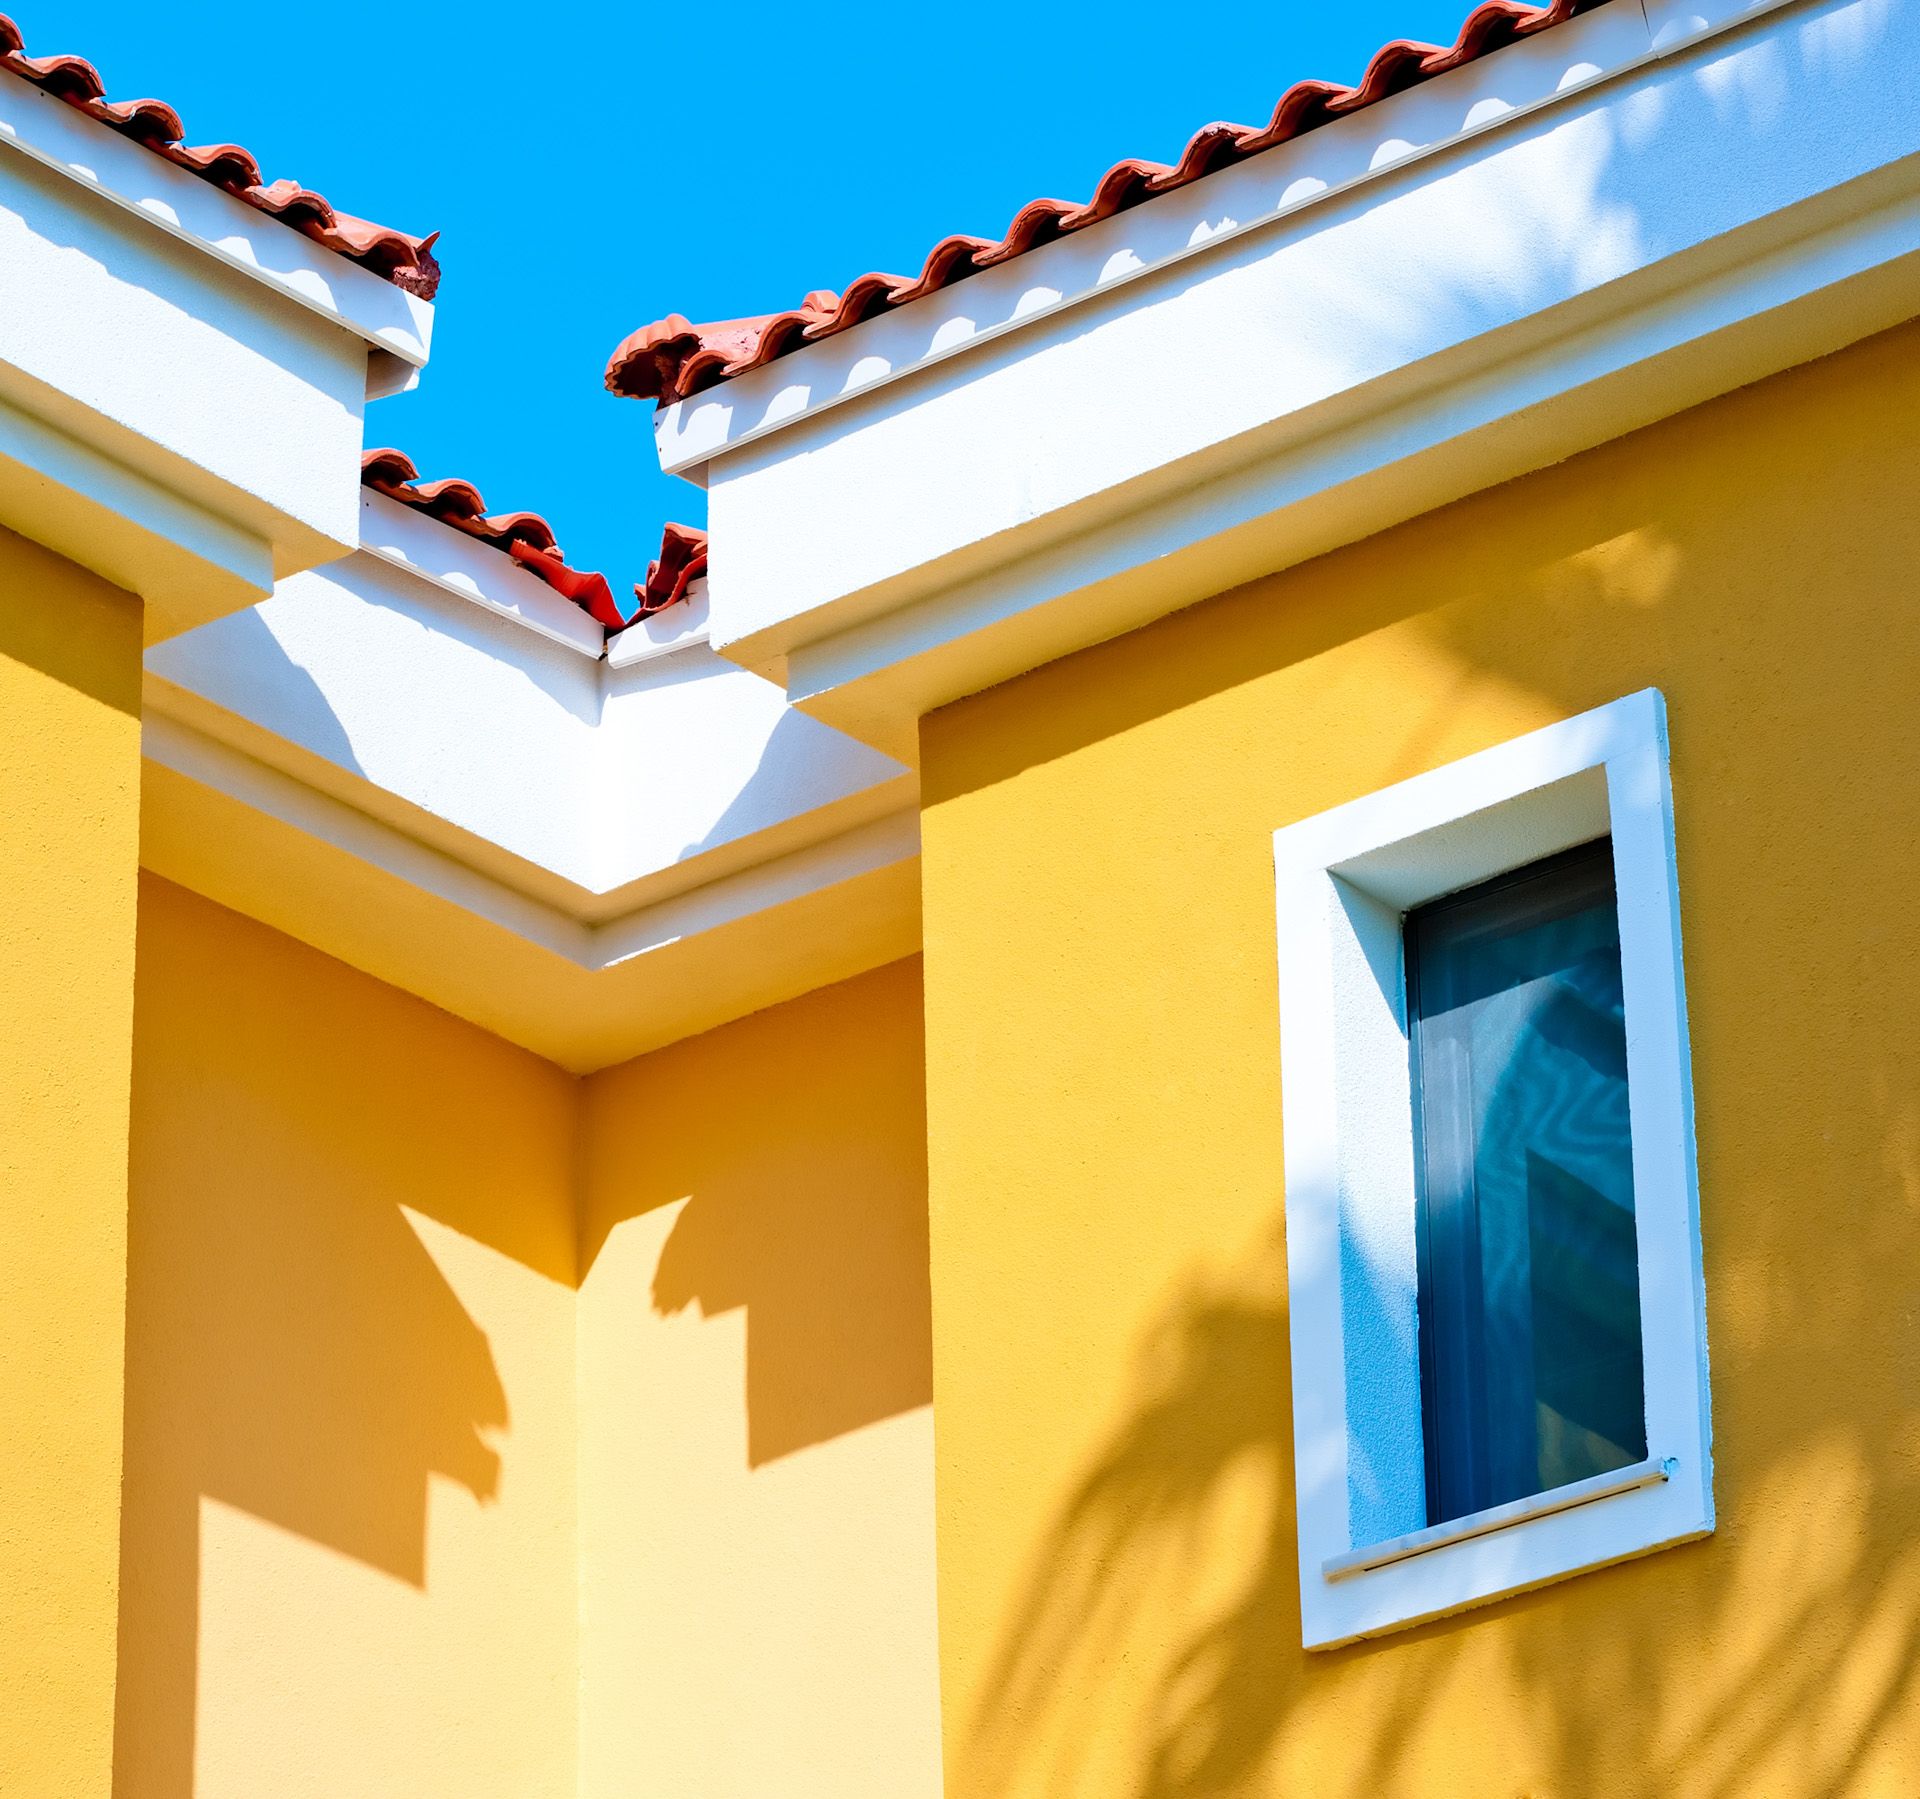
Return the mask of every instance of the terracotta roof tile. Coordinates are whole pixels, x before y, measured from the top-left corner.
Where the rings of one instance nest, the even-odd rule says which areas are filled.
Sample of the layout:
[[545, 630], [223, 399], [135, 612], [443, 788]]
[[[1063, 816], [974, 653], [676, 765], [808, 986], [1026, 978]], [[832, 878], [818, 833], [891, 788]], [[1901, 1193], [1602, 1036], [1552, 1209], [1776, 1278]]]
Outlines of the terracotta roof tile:
[[635, 587], [635, 608], [622, 611], [604, 574], [570, 567], [546, 518], [530, 511], [487, 515], [484, 499], [474, 484], [456, 478], [422, 483], [412, 459], [394, 448], [367, 450], [362, 459], [362, 484], [504, 552], [611, 632], [664, 609], [683, 599], [692, 581], [706, 572], [708, 540], [705, 531], [673, 523], [665, 526], [660, 556], [650, 564], [646, 580]]
[[844, 332], [876, 313], [906, 304], [1000, 263], [1290, 140], [1604, 4], [1606, 0], [1556, 0], [1537, 6], [1518, 0], [1487, 0], [1467, 18], [1452, 46], [1439, 47], [1406, 41], [1391, 42], [1376, 53], [1359, 83], [1349, 86], [1308, 79], [1285, 90], [1264, 127], [1213, 123], [1194, 134], [1175, 165], [1128, 159], [1109, 168], [1084, 204], [1042, 198], [1022, 207], [999, 240], [955, 234], [934, 245], [916, 276], [867, 273], [841, 293], [816, 290], [791, 311], [696, 325], [676, 313], [643, 328], [621, 343], [606, 366], [605, 385], [617, 394], [669, 403], [774, 360], [804, 344]]
[[645, 582], [637, 586], [635, 592], [639, 605], [637, 616], [649, 616], [663, 610], [684, 598], [692, 581], [706, 574], [708, 566], [708, 534], [703, 530], [669, 522], [664, 528], [661, 556], [650, 563]]
[[107, 101], [101, 77], [92, 64], [77, 56], [27, 57], [20, 31], [12, 19], [0, 13], [0, 70], [19, 76], [180, 167], [230, 193], [254, 209], [285, 222], [314, 241], [426, 300], [434, 297], [441, 273], [431, 249], [438, 234], [417, 238], [337, 210], [321, 195], [284, 178], [267, 185], [254, 157], [235, 144], [186, 145], [180, 116], [160, 100]]

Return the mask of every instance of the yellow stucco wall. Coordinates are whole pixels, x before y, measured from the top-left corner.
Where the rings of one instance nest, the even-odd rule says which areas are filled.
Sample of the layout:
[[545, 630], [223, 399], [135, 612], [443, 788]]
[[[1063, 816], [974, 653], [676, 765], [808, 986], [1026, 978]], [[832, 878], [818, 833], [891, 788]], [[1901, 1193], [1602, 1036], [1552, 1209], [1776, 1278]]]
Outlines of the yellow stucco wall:
[[[1235, 1794], [1781, 1794], [1920, 1791], [1920, 958], [1914, 916], [1920, 885], [1920, 329], [1906, 328], [961, 703], [926, 722], [925, 913], [942, 1658], [954, 1799], [1213, 1799]], [[1715, 1538], [1330, 1655], [1301, 1652], [1294, 1550], [1270, 832], [1282, 824], [1649, 684], [1668, 695], [1696, 1091], [1720, 1526]]]
[[583, 1138], [579, 1325], [583, 1799], [930, 1799], [940, 1787], [932, 1512], [932, 1436], [920, 975], [917, 957], [793, 1001], [587, 1079]]
[[86, 1799], [108, 1791], [114, 1697], [126, 1227], [126, 1161], [138, 843], [140, 602], [5, 530], [0, 530], [0, 1792]]
[[575, 1793], [574, 1081], [550, 1065], [251, 921], [147, 875], [140, 889], [128, 1307], [125, 1526], [116, 1792], [126, 1799], [420, 1799], [558, 1799]]

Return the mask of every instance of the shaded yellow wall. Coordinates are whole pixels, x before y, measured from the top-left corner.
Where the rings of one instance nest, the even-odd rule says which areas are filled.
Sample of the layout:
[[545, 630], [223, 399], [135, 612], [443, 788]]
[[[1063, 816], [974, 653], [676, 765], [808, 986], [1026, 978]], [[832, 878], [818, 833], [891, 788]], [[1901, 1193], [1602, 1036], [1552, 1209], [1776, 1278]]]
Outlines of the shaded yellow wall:
[[[1920, 729], [1920, 332], [1909, 327], [954, 706], [926, 722], [925, 911], [941, 1617], [950, 1792], [965, 1799], [1198, 1799], [1242, 1795], [1920, 1792], [1920, 1228]], [[1696, 1088], [1720, 1525], [1715, 1538], [1368, 1645], [1309, 1657], [1299, 1648], [1286, 1333], [1271, 831], [1293, 820], [1649, 684], [1668, 695]]]
[[0, 1792], [82, 1799], [108, 1791], [114, 1697], [126, 1227], [126, 1159], [138, 847], [140, 602], [39, 547], [0, 529]]
[[544, 1062], [239, 915], [147, 875], [140, 890], [128, 1304], [125, 1526], [116, 1792], [126, 1799], [536, 1798], [575, 1792], [574, 1081]]
[[585, 1084], [579, 1314], [582, 1799], [658, 1794], [695, 1799], [919, 1799], [940, 1791], [932, 1514], [932, 1436], [920, 972], [917, 957], [796, 1000], [592, 1077]]

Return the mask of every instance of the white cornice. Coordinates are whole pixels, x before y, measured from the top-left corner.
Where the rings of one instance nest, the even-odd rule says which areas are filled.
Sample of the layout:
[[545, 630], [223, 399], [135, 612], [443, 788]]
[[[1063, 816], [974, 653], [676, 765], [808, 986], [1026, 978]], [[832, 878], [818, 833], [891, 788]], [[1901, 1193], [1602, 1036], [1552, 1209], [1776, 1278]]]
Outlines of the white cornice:
[[580, 1072], [591, 1071], [918, 949], [918, 807], [860, 821], [595, 923], [545, 900], [169, 715], [149, 710], [144, 727], [143, 865]]
[[[917, 788], [903, 767], [789, 709], [777, 687], [711, 653], [698, 618], [649, 620], [664, 641], [618, 662], [588, 655], [518, 607], [525, 600], [562, 602], [492, 549], [377, 495], [367, 511], [393, 541], [283, 582], [269, 601], [149, 650], [143, 700], [147, 778], [142, 854], [149, 867], [572, 1067], [594, 1067], [917, 948]], [[538, 591], [515, 597], [497, 583], [521, 576]]]
[[153, 227], [364, 339], [369, 345], [413, 369], [427, 362], [433, 317], [432, 306], [130, 140], [24, 80], [0, 74], [0, 141]]
[[[1022, 336], [850, 398], [828, 413], [714, 458], [708, 468], [716, 557], [709, 628], [721, 654], [780, 678], [802, 709], [905, 760], [915, 754], [915, 720], [932, 707], [1880, 330], [1920, 311], [1920, 0], [1811, 0], [1738, 12], [1617, 2], [1567, 26], [1557, 58], [1607, 18], [1624, 61], [1472, 136], [1257, 232], [1241, 232], [1166, 272], [1033, 322]], [[1510, 90], [1558, 30], [1401, 97], [1459, 108], [1475, 69]], [[1138, 232], [1171, 194], [1007, 266], [1047, 270], [1110, 225]], [[759, 372], [804, 381], [825, 352], [850, 355], [879, 319]], [[1229, 185], [1266, 158], [1188, 189]]]
[[653, 423], [662, 468], [707, 484], [706, 463], [861, 396], [1196, 258], [1212, 258], [1247, 236], [1265, 233], [1463, 145], [1492, 136], [1604, 83], [1613, 82], [1745, 19], [1792, 4], [1794, 0], [1715, 0], [1697, 7], [1664, 0], [1616, 1], [1280, 147], [1056, 241], [657, 411]]
[[605, 631], [594, 620], [496, 547], [477, 540], [381, 493], [363, 489], [361, 499], [361, 549], [467, 602], [473, 603], [597, 662], [605, 647]]
[[608, 639], [605, 652], [610, 667], [620, 669], [675, 656], [684, 651], [709, 645], [709, 589], [705, 577], [692, 581], [682, 601], [667, 610], [637, 620]]

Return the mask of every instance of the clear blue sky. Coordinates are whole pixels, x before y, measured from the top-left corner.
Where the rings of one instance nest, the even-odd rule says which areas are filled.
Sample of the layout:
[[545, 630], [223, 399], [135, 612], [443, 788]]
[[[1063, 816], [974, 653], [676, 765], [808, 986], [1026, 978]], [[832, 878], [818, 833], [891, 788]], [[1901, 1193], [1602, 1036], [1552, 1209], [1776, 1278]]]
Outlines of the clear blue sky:
[[419, 390], [372, 407], [367, 440], [404, 448], [429, 478], [456, 473], [478, 483], [492, 508], [544, 511], [576, 565], [603, 568], [619, 590], [643, 573], [665, 518], [704, 523], [704, 494], [657, 469], [647, 402], [614, 399], [600, 389], [605, 357], [627, 332], [673, 310], [697, 321], [773, 310], [873, 269], [914, 271], [937, 238], [956, 229], [997, 237], [1020, 204], [1040, 194], [1082, 200], [1106, 166], [1128, 154], [1170, 160], [1195, 128], [1216, 119], [1264, 122], [1278, 93], [1297, 78], [1356, 79], [1374, 48], [1398, 35], [1448, 43], [1472, 0], [1320, 0], [1320, 4], [927, 6], [650, 6], [593, 0], [399, 7], [362, 0], [281, 0], [266, 8], [183, 7], [146, 0], [2, 0], [35, 55], [71, 50], [97, 63], [113, 97], [159, 96], [181, 111], [190, 142], [237, 141], [256, 153], [269, 180], [290, 175], [350, 211], [415, 233], [440, 228], [444, 270], [432, 360]]

